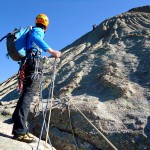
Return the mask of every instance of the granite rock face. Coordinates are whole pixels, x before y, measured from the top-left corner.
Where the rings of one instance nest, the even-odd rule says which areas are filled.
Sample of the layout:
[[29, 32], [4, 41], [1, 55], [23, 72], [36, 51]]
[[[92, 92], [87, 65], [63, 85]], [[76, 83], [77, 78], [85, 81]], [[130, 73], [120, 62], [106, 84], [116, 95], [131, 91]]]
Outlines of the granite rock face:
[[[79, 149], [93, 150], [102, 149], [112, 149], [107, 143], [79, 112], [79, 109], [118, 149], [127, 150], [125, 149], [136, 150], [150, 149], [150, 64], [150, 6], [141, 7], [132, 9], [127, 12], [105, 20], [96, 27], [95, 30], [92, 30], [66, 47], [62, 50], [63, 54], [60, 61], [57, 64], [57, 73], [55, 83], [55, 88], [54, 92], [56, 104], [52, 111], [50, 130], [50, 135], [53, 146], [57, 149], [63, 150], [68, 149], [74, 150], [78, 144]], [[2, 102], [13, 100], [18, 98], [18, 93], [16, 89], [16, 75], [0, 84], [0, 98]], [[41, 112], [35, 118], [34, 113], [35, 109], [34, 108], [36, 102], [33, 102], [29, 118], [30, 129], [34, 134], [38, 136], [41, 129], [41, 125], [43, 121]], [[53, 73], [52, 64], [53, 66], [54, 59], [50, 58], [46, 65], [48, 66], [52, 65], [45, 70], [43, 82], [44, 87], [43, 94], [43, 99], [48, 98], [48, 86]], [[43, 134], [43, 140], [45, 137], [45, 131]], [[35, 95], [35, 101], [38, 99]]]

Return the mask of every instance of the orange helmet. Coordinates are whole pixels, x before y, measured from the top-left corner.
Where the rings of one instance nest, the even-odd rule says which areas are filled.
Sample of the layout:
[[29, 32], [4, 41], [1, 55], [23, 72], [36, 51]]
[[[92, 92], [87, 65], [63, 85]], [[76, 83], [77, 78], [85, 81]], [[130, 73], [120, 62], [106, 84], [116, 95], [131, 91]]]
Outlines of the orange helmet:
[[36, 24], [39, 23], [43, 24], [46, 28], [49, 24], [49, 20], [48, 17], [44, 14], [39, 14], [36, 18]]

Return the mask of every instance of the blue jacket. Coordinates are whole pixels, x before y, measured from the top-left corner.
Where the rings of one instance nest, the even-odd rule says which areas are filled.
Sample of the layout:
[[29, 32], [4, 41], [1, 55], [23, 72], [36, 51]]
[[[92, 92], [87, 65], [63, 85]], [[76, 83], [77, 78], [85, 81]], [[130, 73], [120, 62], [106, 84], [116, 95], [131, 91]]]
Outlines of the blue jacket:
[[44, 40], [44, 30], [38, 27], [34, 27], [30, 32], [28, 36], [26, 48], [27, 50], [36, 49], [36, 45], [37, 46], [41, 49], [46, 52], [46, 50], [50, 48], [50, 47]]

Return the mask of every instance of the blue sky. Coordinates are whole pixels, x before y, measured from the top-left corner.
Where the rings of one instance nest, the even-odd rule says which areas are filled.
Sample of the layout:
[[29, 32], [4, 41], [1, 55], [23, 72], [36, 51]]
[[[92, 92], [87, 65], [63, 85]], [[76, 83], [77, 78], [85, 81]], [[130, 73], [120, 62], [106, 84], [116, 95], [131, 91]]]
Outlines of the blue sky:
[[[91, 30], [93, 24], [99, 24], [106, 19], [127, 11], [132, 8], [141, 6], [150, 5], [150, 0], [21, 0], [4, 0], [0, 7], [1, 20], [0, 23], [0, 38], [7, 34], [7, 33], [12, 31], [16, 27], [21, 27], [34, 26], [36, 16], [41, 13], [46, 13], [50, 20], [50, 25], [45, 35], [45, 41], [54, 49], [60, 50]], [[7, 49], [6, 48], [6, 40], [3, 40], [0, 44], [0, 83], [7, 79], [16, 73], [17, 73], [19, 66], [15, 61], [6, 58]], [[42, 54], [48, 56], [48, 54], [43, 52]]]

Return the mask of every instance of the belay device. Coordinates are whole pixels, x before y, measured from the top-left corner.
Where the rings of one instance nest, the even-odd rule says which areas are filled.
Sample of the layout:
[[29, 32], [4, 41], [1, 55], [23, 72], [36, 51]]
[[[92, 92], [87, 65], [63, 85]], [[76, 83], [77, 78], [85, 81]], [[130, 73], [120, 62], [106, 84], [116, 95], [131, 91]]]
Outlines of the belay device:
[[28, 28], [23, 29], [25, 28], [19, 28], [18, 30], [16, 27], [12, 33], [9, 33], [1, 39], [0, 38], [0, 42], [4, 39], [6, 38], [6, 42], [8, 54], [6, 54], [12, 58], [12, 60], [16, 61], [20, 61], [22, 59], [26, 56], [26, 44], [28, 35], [30, 30], [32, 30], [32, 27], [26, 27]]

